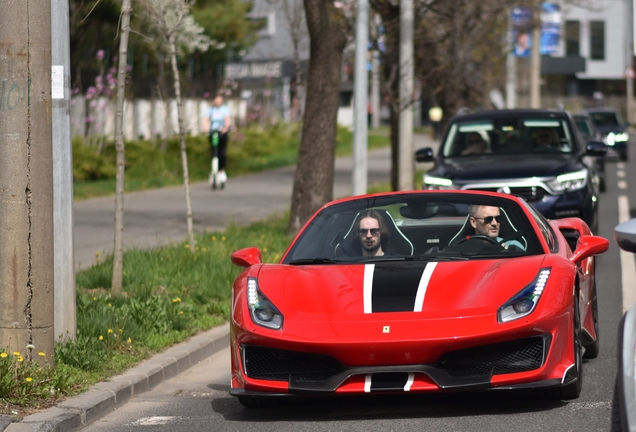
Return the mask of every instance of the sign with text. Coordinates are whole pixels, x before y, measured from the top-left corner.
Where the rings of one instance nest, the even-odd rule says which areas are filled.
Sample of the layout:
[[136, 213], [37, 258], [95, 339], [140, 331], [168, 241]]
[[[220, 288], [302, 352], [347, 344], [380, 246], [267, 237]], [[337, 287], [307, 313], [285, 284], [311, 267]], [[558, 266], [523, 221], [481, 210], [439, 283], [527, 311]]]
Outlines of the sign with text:
[[271, 61], [269, 62], [252, 62], [230, 63], [225, 65], [225, 78], [234, 80], [247, 79], [276, 78], [282, 77], [283, 72], [282, 61]]

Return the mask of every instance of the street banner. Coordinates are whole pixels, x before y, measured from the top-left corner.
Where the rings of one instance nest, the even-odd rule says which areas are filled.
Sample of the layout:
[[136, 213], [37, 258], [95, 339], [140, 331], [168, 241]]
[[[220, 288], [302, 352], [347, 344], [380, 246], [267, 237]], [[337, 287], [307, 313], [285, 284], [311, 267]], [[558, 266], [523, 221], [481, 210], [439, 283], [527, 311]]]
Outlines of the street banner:
[[[540, 16], [541, 20], [540, 53], [544, 55], [558, 52], [560, 36], [562, 19], [559, 5], [551, 3], [543, 3]], [[515, 7], [512, 11], [512, 35], [514, 43], [513, 52], [516, 57], [529, 58], [532, 45], [532, 7]]]

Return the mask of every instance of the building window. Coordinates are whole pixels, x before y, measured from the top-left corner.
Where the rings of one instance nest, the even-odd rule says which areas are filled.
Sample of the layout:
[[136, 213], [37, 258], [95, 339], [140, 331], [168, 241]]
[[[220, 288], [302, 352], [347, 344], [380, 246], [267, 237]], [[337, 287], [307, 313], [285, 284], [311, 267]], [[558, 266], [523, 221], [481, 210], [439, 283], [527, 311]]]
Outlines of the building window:
[[580, 21], [565, 21], [565, 52], [566, 56], [580, 56]]
[[258, 33], [259, 37], [269, 37], [274, 36], [276, 31], [275, 20], [275, 12], [269, 12], [266, 16], [262, 16], [252, 17], [250, 19], [259, 29]]
[[590, 58], [593, 60], [605, 60], [605, 25], [604, 21], [590, 21]]

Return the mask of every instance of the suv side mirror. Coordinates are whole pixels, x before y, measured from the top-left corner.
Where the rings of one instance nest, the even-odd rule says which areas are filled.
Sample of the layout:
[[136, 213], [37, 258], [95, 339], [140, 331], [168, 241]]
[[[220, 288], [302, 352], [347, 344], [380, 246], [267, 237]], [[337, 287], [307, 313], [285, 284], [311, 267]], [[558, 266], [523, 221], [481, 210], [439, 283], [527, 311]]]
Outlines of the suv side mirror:
[[591, 156], [597, 156], [604, 157], [607, 153], [607, 146], [603, 142], [597, 141], [589, 141], [586, 145], [586, 149], [585, 154]]
[[432, 148], [428, 147], [424, 148], [422, 148], [417, 150], [415, 153], [415, 160], [418, 162], [430, 162], [434, 161], [434, 156]]

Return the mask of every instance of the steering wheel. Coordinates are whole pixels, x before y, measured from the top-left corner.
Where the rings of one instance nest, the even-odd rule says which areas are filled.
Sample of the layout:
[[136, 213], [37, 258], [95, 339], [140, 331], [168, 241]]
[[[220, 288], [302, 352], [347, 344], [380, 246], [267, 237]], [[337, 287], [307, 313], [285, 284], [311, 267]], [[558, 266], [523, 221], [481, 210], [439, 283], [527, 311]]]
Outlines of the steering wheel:
[[466, 237], [461, 238], [452, 244], [455, 245], [459, 245], [471, 240], [475, 239], [476, 240], [483, 240], [494, 245], [498, 245], [501, 246], [499, 242], [496, 239], [486, 235], [477, 234], [473, 234]]

